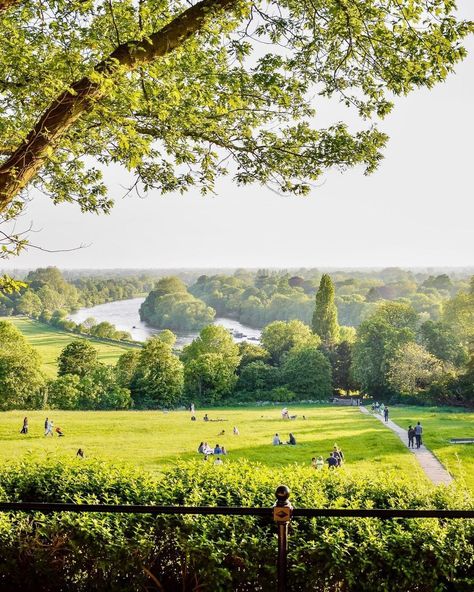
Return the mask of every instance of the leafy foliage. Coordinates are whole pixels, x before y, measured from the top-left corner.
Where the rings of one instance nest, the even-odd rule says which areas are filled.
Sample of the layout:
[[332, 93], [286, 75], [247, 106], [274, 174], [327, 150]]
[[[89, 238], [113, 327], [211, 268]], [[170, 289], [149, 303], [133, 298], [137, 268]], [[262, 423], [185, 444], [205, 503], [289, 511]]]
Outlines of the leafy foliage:
[[44, 383], [44, 377], [40, 368], [41, 363], [39, 355], [27, 342], [23, 336], [10, 322], [0, 321], [0, 408], [5, 409], [34, 407], [39, 405], [42, 398], [40, 390]]
[[[143, 348], [139, 353], [134, 372], [130, 384], [133, 398], [136, 404], [143, 407], [173, 407], [181, 399], [183, 388], [183, 365], [177, 356], [173, 353], [170, 345], [159, 338], [155, 337], [148, 340]], [[132, 359], [132, 366], [136, 361]]]
[[188, 331], [199, 329], [213, 321], [215, 312], [203, 302], [189, 294], [184, 283], [174, 276], [159, 280], [154, 290], [150, 292], [140, 308], [140, 318], [152, 326], [163, 329], [170, 329], [180, 331]]
[[83, 339], [76, 339], [65, 347], [62, 351], [58, 359], [58, 375], [61, 376], [68, 374], [77, 374], [80, 378], [84, 376], [98, 364], [98, 355], [96, 350], [91, 343]]
[[318, 291], [316, 295], [316, 304], [312, 319], [312, 330], [320, 337], [322, 342], [326, 347], [330, 347], [336, 344], [339, 340], [339, 328], [337, 316], [337, 309], [335, 305], [335, 290], [332, 280], [328, 274], [323, 274]]
[[274, 364], [280, 364], [283, 360], [284, 356], [294, 348], [309, 346], [316, 348], [320, 344], [320, 340], [318, 336], [313, 334], [308, 326], [297, 320], [293, 320], [288, 322], [278, 321], [271, 323], [265, 327], [262, 333], [261, 340], [263, 346], [269, 353]]
[[[83, 212], [108, 212], [111, 206], [97, 161], [103, 166], [119, 163], [134, 174], [139, 189], [172, 192], [198, 186], [205, 193], [213, 190], [217, 176], [232, 174], [237, 184], [264, 183], [297, 195], [308, 193], [312, 184], [327, 168], [362, 165], [368, 174], [378, 166], [387, 137], [372, 123], [353, 133], [345, 123], [336, 120], [324, 128], [311, 127], [317, 106], [308, 97], [338, 100], [354, 108], [362, 120], [385, 117], [393, 107], [392, 98], [443, 81], [466, 54], [461, 42], [473, 29], [472, 23], [457, 20], [452, 0], [371, 1], [356, 2], [293, 0], [202, 0], [192, 5], [184, 1], [148, 0], [136, 3], [48, 0], [26, 4], [9, 0], [2, 3], [0, 78], [0, 142], [4, 159], [0, 166], [0, 211], [6, 220], [20, 215], [30, 183], [51, 196], [54, 202], [76, 202]], [[13, 237], [13, 245], [23, 244], [21, 238]]]
[[[256, 517], [187, 516], [164, 515], [153, 518], [147, 515], [89, 514], [64, 513], [55, 515], [23, 514], [2, 514], [0, 525], [3, 583], [8, 588], [34, 588], [38, 590], [139, 590], [157, 580], [164, 589], [192, 590], [206, 585], [217, 592], [229, 590], [274, 590], [276, 582], [275, 553], [275, 526], [272, 520]], [[87, 461], [59, 465], [53, 462], [27, 463], [5, 466], [1, 468], [2, 499], [14, 501], [34, 501], [200, 505], [272, 507], [276, 485], [283, 482], [291, 488], [291, 500], [296, 507], [342, 508], [473, 508], [472, 499], [463, 491], [452, 488], [424, 489], [415, 482], [383, 474], [368, 480], [333, 472], [294, 467], [271, 471], [259, 465], [242, 462], [216, 467], [211, 463], [181, 464], [154, 482], [145, 474]], [[293, 520], [289, 548], [289, 578], [292, 590], [358, 591], [362, 580], [367, 592], [411, 589], [415, 579], [419, 592], [469, 590], [473, 557], [473, 526], [470, 520], [377, 520], [320, 518], [316, 520], [299, 518]]]

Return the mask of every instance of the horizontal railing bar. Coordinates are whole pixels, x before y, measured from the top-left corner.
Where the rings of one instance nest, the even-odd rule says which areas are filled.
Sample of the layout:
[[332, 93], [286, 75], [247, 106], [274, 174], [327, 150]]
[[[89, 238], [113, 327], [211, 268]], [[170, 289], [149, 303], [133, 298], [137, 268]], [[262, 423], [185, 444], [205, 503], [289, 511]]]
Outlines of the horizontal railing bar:
[[[273, 508], [232, 507], [224, 506], [165, 506], [121, 504], [82, 504], [60, 503], [30, 502], [0, 502], [0, 512], [17, 511], [35, 511], [45, 513], [57, 512], [146, 514], [155, 515], [165, 514], [224, 515], [245, 515], [269, 517], [273, 516]], [[407, 509], [358, 509], [336, 508], [298, 508], [293, 510], [292, 517], [348, 517], [371, 518], [466, 518], [470, 519], [474, 518], [474, 510]]]
[[27, 502], [0, 502], [0, 512], [13, 511], [36, 511], [46, 513], [52, 512], [101, 513], [149, 514], [153, 515], [166, 514], [192, 514], [215, 515], [250, 515], [271, 517], [273, 514], [273, 508], [263, 508], [215, 506], [165, 506], [121, 504], [81, 504], [59, 503]]
[[444, 510], [428, 509], [424, 510], [420, 509], [312, 509], [298, 508], [293, 511], [293, 517], [303, 516], [306, 517], [356, 517], [379, 518], [467, 518], [474, 519], [474, 511], [468, 510]]

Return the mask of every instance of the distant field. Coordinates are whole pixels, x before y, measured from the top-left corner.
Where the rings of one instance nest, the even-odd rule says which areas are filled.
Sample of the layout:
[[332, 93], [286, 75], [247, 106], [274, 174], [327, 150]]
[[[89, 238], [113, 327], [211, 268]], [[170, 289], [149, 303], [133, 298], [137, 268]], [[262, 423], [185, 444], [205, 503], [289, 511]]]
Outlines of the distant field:
[[[21, 317], [0, 317], [0, 320], [5, 320], [13, 323], [24, 335], [30, 344], [36, 348], [42, 359], [43, 363], [43, 369], [47, 376], [51, 378], [56, 377], [57, 365], [57, 359], [62, 349], [72, 341], [79, 338], [85, 338], [80, 336], [58, 330], [33, 320]], [[129, 349], [127, 346], [121, 346], [90, 340], [93, 345], [99, 352], [99, 360], [104, 363], [109, 364], [114, 364], [120, 355]]]
[[390, 418], [403, 428], [420, 421], [423, 427], [423, 440], [426, 445], [458, 480], [465, 480], [467, 485], [474, 491], [474, 444], [450, 444], [449, 439], [454, 438], [469, 437], [474, 438], [474, 412], [462, 412], [457, 409], [434, 407], [430, 408], [422, 407], [391, 407], [390, 412]]
[[[79, 446], [85, 450], [87, 457], [126, 463], [155, 473], [181, 459], [194, 459], [198, 464], [205, 461], [196, 451], [200, 441], [206, 441], [213, 447], [218, 442], [230, 451], [226, 461], [244, 458], [274, 467], [296, 463], [308, 466], [313, 456], [322, 455], [325, 459], [336, 441], [342, 448], [347, 459], [342, 470], [367, 476], [386, 469], [427, 483], [426, 478], [413, 457], [394, 434], [388, 430], [375, 418], [361, 414], [357, 408], [296, 407], [297, 420], [281, 420], [280, 408], [221, 409], [208, 411], [210, 419], [222, 418], [226, 421], [202, 421], [204, 411], [199, 410], [197, 422], [190, 421], [190, 412], [178, 411], [166, 413], [155, 411], [87, 412], [44, 411], [6, 412], [0, 414], [0, 461], [28, 456], [35, 458], [50, 455], [73, 458]], [[64, 438], [44, 438], [43, 425], [46, 414], [67, 433]], [[290, 431], [296, 435], [297, 446], [272, 446], [272, 437], [277, 431], [285, 442]], [[29, 417], [30, 433], [27, 437], [19, 434], [24, 414]], [[235, 437], [231, 431], [234, 425], [238, 426], [241, 435]], [[217, 435], [225, 429], [225, 436]]]

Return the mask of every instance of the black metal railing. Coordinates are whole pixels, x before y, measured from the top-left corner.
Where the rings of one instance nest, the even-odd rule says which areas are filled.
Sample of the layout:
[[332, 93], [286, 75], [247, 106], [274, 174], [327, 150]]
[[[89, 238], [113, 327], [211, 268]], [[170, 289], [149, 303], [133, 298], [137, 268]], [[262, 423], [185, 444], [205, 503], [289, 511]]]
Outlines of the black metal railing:
[[357, 509], [335, 508], [293, 508], [289, 501], [290, 489], [282, 484], [276, 490], [275, 495], [277, 500], [273, 507], [264, 508], [248, 507], [208, 506], [174, 506], [119, 504], [85, 504], [34, 502], [0, 502], [0, 512], [19, 512], [32, 511], [46, 514], [61, 512], [88, 513], [112, 513], [161, 515], [166, 514], [191, 515], [241, 515], [260, 516], [274, 519], [278, 529], [277, 579], [277, 592], [287, 592], [287, 572], [288, 526], [292, 519], [296, 517], [316, 518], [321, 517], [332, 517], [394, 519], [403, 518], [474, 519], [474, 510], [405, 509]]

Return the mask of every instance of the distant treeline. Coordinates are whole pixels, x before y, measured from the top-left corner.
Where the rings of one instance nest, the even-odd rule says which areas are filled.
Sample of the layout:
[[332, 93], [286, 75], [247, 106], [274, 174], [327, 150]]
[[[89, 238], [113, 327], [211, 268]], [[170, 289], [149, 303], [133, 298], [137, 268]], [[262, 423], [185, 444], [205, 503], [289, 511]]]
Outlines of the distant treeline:
[[[50, 382], [45, 381], [35, 352], [9, 323], [1, 323], [0, 340], [0, 404], [2, 408], [47, 406], [80, 409], [125, 408], [168, 408], [194, 401], [201, 405], [234, 404], [255, 401], [276, 401], [280, 402], [326, 400], [336, 394], [366, 395], [383, 401], [474, 405], [474, 278], [456, 285], [442, 276], [425, 278], [421, 289], [447, 292], [434, 319], [425, 311], [419, 312], [407, 298], [371, 302], [373, 308], [357, 328], [341, 325], [338, 319], [336, 286], [329, 275], [322, 274], [314, 299], [310, 325], [298, 319], [272, 321], [263, 328], [260, 345], [244, 342], [237, 345], [225, 327], [206, 324], [194, 341], [180, 352], [173, 350], [176, 337], [168, 328], [146, 342], [143, 348], [129, 351], [122, 355], [114, 368], [98, 364], [95, 348], [85, 340], [76, 341], [67, 346], [60, 356], [58, 378]], [[178, 278], [163, 278], [157, 282], [141, 309], [142, 317], [163, 325], [181, 323], [188, 318], [198, 325], [214, 311], [190, 294]], [[200, 277], [194, 286], [210, 285], [208, 279]], [[263, 276], [273, 278], [277, 287], [283, 282], [282, 276]]]

